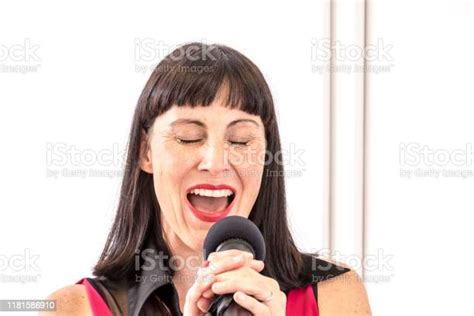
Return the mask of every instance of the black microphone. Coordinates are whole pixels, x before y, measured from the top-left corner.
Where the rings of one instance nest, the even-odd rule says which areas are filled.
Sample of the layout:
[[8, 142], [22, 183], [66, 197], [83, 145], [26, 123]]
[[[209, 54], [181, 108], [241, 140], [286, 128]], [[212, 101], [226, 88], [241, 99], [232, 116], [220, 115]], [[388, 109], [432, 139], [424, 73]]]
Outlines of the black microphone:
[[[203, 257], [207, 260], [210, 253], [232, 249], [236, 249], [252, 253], [255, 260], [264, 260], [266, 251], [264, 238], [256, 225], [251, 221], [246, 218], [239, 216], [228, 216], [218, 221], [210, 228], [204, 241], [203, 250]], [[215, 316], [246, 315], [252, 315], [250, 312], [239, 305], [233, 299], [233, 294], [217, 295], [209, 307], [208, 313]]]

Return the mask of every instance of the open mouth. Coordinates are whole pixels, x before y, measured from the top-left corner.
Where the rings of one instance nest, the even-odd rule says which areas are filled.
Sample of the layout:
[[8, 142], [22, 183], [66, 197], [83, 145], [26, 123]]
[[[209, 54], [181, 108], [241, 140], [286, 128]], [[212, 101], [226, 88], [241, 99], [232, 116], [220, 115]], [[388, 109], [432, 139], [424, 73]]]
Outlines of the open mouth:
[[235, 194], [232, 190], [228, 189], [223, 189], [213, 190], [197, 188], [193, 189], [187, 193], [187, 198], [190, 204], [197, 210], [201, 212], [208, 213], [213, 213], [225, 211], [235, 198]]

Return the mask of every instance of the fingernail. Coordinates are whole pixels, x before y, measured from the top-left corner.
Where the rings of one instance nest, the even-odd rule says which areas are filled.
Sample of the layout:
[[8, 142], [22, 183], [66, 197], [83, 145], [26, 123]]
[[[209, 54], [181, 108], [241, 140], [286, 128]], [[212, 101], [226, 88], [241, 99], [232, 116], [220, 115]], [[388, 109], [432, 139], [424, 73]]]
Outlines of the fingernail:
[[248, 258], [253, 258], [253, 254], [249, 252], [245, 252], [244, 255]]
[[235, 262], [238, 262], [242, 260], [243, 256], [242, 255], [238, 255], [238, 256], [233, 257], [233, 259], [231, 259]]
[[241, 294], [243, 293], [237, 292], [235, 294], [237, 299], [242, 301], [245, 300], [245, 296], [243, 295]]

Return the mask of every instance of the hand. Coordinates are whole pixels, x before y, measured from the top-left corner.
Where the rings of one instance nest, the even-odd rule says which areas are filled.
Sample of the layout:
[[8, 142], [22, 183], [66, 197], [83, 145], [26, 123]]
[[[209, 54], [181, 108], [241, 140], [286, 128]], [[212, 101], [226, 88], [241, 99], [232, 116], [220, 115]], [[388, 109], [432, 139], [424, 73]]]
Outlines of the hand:
[[[242, 256], [242, 252], [235, 250], [219, 252], [214, 253], [209, 256], [209, 267], [215, 276], [215, 281], [211, 283], [210, 290], [206, 290], [206, 294], [211, 292], [218, 295], [234, 293], [233, 297], [235, 302], [246, 309], [254, 315], [285, 315], [286, 311], [286, 295], [281, 291], [277, 281], [264, 275], [260, 274], [264, 267], [263, 261], [254, 260], [250, 253], [245, 252], [246, 256]], [[264, 300], [272, 297], [269, 301]]]
[[214, 294], [210, 289], [211, 286], [215, 280], [215, 276], [207, 271], [209, 270], [201, 267], [198, 272], [195, 281], [191, 287], [188, 291], [186, 295], [185, 302], [183, 309], [183, 316], [198, 316], [202, 315], [206, 313], [212, 300], [213, 300]]
[[[264, 266], [262, 261], [254, 260], [252, 255], [247, 252], [236, 250], [228, 250], [226, 251], [210, 253], [208, 262], [208, 267], [203, 267], [199, 269], [194, 283], [187, 293], [185, 304], [183, 310], [183, 315], [188, 316], [193, 316], [202, 315], [206, 313], [216, 294], [211, 289], [212, 284], [216, 281], [216, 271], [224, 272], [240, 268], [244, 266], [259, 272], [262, 271]], [[236, 257], [240, 258], [237, 261], [231, 260]]]

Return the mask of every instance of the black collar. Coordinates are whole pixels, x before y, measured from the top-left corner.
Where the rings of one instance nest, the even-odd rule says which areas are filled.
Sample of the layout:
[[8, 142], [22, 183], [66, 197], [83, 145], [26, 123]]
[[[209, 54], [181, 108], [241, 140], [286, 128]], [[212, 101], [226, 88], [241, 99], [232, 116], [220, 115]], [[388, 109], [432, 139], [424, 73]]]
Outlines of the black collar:
[[145, 248], [140, 251], [147, 251], [146, 255], [154, 265], [153, 269], [147, 267], [151, 267], [151, 265], [146, 263], [140, 266], [140, 271], [136, 272], [134, 281], [132, 279], [128, 289], [128, 301], [129, 315], [138, 316], [144, 304], [148, 298], [154, 291], [167, 284], [173, 283], [172, 282], [171, 274], [168, 267], [161, 269], [159, 265], [163, 263], [158, 258], [158, 252], [153, 242], [148, 241]]

